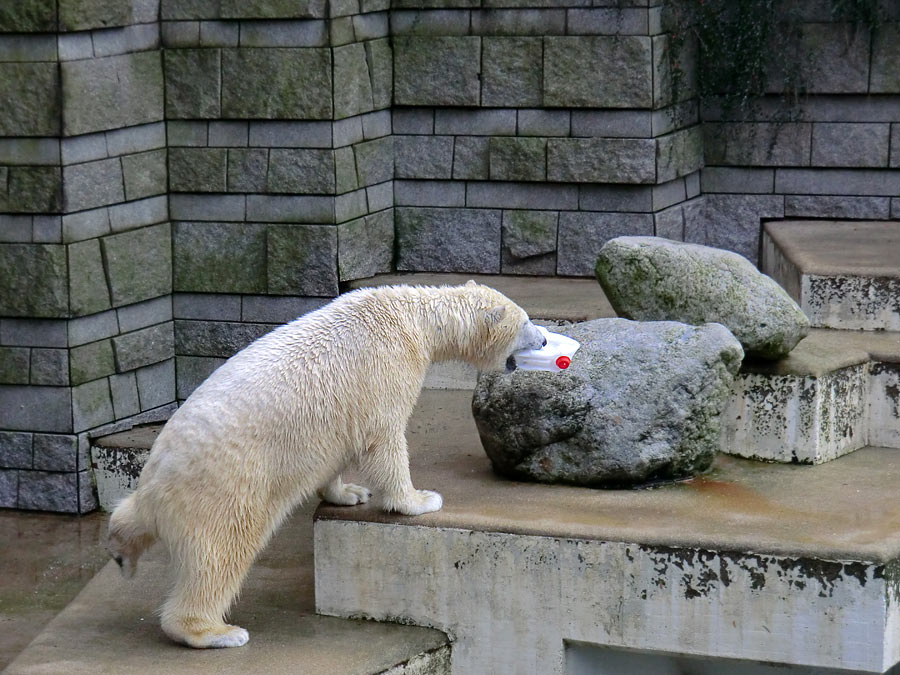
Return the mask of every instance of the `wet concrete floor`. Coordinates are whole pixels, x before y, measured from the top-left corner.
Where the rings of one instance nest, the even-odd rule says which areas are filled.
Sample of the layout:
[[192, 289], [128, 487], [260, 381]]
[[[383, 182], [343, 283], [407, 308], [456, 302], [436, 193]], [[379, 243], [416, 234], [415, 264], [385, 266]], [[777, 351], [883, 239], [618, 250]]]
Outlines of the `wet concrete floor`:
[[0, 670], [6, 667], [43, 628], [46, 624], [68, 604], [109, 559], [101, 543], [108, 517], [104, 512], [78, 516], [0, 510]]

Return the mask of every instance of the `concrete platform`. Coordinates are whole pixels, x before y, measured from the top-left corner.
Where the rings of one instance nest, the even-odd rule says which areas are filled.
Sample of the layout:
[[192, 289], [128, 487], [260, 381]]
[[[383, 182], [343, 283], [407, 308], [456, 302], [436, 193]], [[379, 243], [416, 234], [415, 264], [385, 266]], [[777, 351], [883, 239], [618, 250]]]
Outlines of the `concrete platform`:
[[900, 330], [900, 223], [893, 221], [779, 221], [766, 223], [763, 235], [761, 269], [781, 284], [798, 302], [814, 326], [855, 330]]
[[87, 675], [131, 673], [242, 675], [249, 673], [325, 673], [339, 675], [359, 675], [388, 672], [392, 675], [449, 673], [449, 647], [446, 637], [436, 630], [316, 616], [314, 612], [311, 513], [314, 505], [308, 505], [293, 516], [257, 561], [230, 618], [250, 631], [251, 641], [240, 649], [194, 650], [171, 643], [160, 631], [156, 610], [162, 602], [167, 585], [165, 558], [157, 547], [141, 562], [136, 579], [124, 580], [111, 561], [5, 670], [5, 675]]
[[454, 638], [453, 672], [562, 672], [571, 644], [792, 664], [880, 673], [900, 661], [900, 492], [900, 451], [870, 447], [819, 467], [763, 464], [720, 455], [709, 476], [648, 490], [610, 491], [510, 482], [493, 475], [471, 418], [469, 392], [425, 391], [409, 429], [413, 479], [418, 488], [439, 489], [445, 498], [442, 511], [414, 518], [385, 514], [369, 505], [345, 509], [323, 506], [316, 512], [316, 600], [320, 613], [407, 621], [441, 628]]

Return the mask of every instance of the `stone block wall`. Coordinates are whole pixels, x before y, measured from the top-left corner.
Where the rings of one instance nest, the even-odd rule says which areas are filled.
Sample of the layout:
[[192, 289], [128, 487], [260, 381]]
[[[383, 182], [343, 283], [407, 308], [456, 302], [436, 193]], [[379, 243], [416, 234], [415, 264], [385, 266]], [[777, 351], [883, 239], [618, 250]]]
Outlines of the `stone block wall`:
[[[716, 109], [702, 110], [705, 166], [700, 177], [704, 206], [692, 213], [686, 224], [687, 239], [734, 250], [756, 261], [760, 244], [760, 221], [781, 218], [900, 220], [900, 154], [897, 150], [900, 128], [900, 4], [880, 3], [888, 21], [872, 33], [851, 24], [834, 21], [826, 3], [800, 2], [795, 9], [802, 17], [799, 71], [809, 95], [787, 109], [775, 96], [762, 102], [746, 121]], [[775, 92], [779, 80], [773, 78], [771, 88]]]
[[442, 2], [440, 10], [427, 3], [404, 0], [391, 13], [394, 56], [394, 190], [397, 269], [403, 271], [445, 271], [540, 275], [592, 275], [597, 251], [608, 238], [623, 234], [658, 234], [683, 238], [683, 208], [692, 208], [698, 196], [702, 149], [698, 114], [689, 86], [682, 90], [682, 100], [673, 101], [663, 55], [667, 46], [661, 2], [597, 3], [588, 8], [579, 0], [553, 2], [553, 8], [524, 8], [525, 3]]
[[172, 307], [171, 226], [168, 219], [166, 136], [157, 2], [146, 0], [91, 2], [60, 0], [56, 2], [6, 2], [0, 10], [0, 97], [5, 105], [0, 122], [0, 506], [81, 513], [97, 507], [89, 470], [88, 435], [138, 421], [166, 418], [173, 408], [175, 393]]
[[193, 4], [164, 0], [161, 9], [166, 80], [165, 99], [169, 147], [170, 212], [173, 223], [175, 347], [178, 364], [178, 398], [185, 398], [222, 360], [278, 323], [288, 321], [339, 293], [339, 282], [391, 271], [394, 246], [393, 181], [394, 173], [391, 128], [392, 59], [387, 2], [297, 2]]

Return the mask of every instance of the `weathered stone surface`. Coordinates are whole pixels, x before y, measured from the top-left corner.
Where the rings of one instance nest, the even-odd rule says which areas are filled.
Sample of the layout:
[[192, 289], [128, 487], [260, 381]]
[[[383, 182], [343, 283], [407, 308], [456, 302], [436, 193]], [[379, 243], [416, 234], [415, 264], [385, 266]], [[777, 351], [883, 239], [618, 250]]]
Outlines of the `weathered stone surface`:
[[889, 136], [890, 130], [888, 124], [867, 123], [835, 123], [833, 124], [814, 124], [812, 132], [812, 148], [811, 165], [833, 167], [888, 167]]
[[341, 281], [370, 277], [376, 274], [390, 272], [393, 255], [394, 232], [392, 212], [384, 211], [379, 213], [338, 225], [338, 258], [339, 276]]
[[808, 166], [810, 161], [810, 145], [811, 125], [806, 123], [780, 122], [776, 123], [762, 122], [760, 123], [711, 123], [703, 125], [705, 158], [708, 164], [742, 166]]
[[502, 221], [503, 248], [513, 256], [520, 259], [556, 252], [558, 223], [558, 213], [551, 211], [504, 211]]
[[165, 54], [165, 104], [166, 116], [171, 119], [202, 119], [219, 117], [220, 111], [220, 102], [221, 54], [219, 49], [166, 49]]
[[547, 163], [546, 154], [547, 140], [542, 138], [495, 137], [490, 139], [489, 153], [490, 171], [490, 179], [495, 180], [524, 181], [540, 181], [546, 179], [546, 167]]
[[121, 373], [170, 359], [174, 357], [174, 335], [172, 322], [167, 322], [113, 338], [112, 341], [115, 358], [116, 371]]
[[56, 30], [57, 24], [57, 5], [56, 0], [29, 0], [16, 2], [5, 2], [0, 5], [0, 32], [26, 33], [31, 32], [51, 32]]
[[268, 290], [269, 294], [322, 296], [331, 297], [338, 295], [337, 246], [337, 229], [332, 226], [304, 225], [268, 226], [267, 237], [267, 250]]
[[265, 192], [268, 166], [268, 149], [238, 149], [232, 148], [228, 150], [227, 167], [227, 189], [231, 192]]
[[[802, 80], [808, 93], [864, 93], [868, 90], [870, 38], [864, 27], [838, 23], [806, 23], [801, 26], [800, 49], [800, 68]], [[775, 93], [783, 90], [783, 80], [777, 77], [771, 78], [769, 90]]]
[[481, 103], [486, 106], [531, 107], [540, 107], [542, 102], [542, 60], [543, 50], [541, 37], [487, 37], [483, 38]]
[[254, 224], [226, 224], [199, 222], [176, 222], [173, 234], [174, 266], [174, 291], [225, 293], [264, 293], [266, 286], [266, 241], [265, 226]]
[[63, 167], [64, 204], [67, 211], [77, 211], [94, 208], [124, 201], [124, 189], [122, 167], [119, 158], [114, 158]]
[[634, 183], [653, 183], [656, 179], [656, 141], [651, 139], [591, 138], [550, 138], [547, 143], [547, 159], [548, 179], [557, 182]]
[[60, 63], [62, 78], [62, 103], [65, 113], [63, 130], [66, 135], [76, 135], [158, 121], [164, 119], [164, 90], [161, 57], [159, 51], [148, 51], [108, 57]]
[[625, 235], [651, 235], [655, 232], [652, 214], [569, 212], [561, 212], [559, 220], [558, 265], [558, 274], [569, 276], [593, 276], [598, 253], [605, 243], [615, 237]]
[[224, 358], [180, 356], [176, 357], [177, 367], [177, 397], [180, 401], [185, 399], [217, 368], [225, 362]]
[[110, 296], [100, 248], [100, 239], [92, 239], [72, 244], [68, 246], [69, 266], [69, 288], [70, 308], [73, 316], [82, 316], [96, 313], [110, 308]]
[[370, 75], [372, 82], [372, 89], [373, 105], [375, 109], [382, 109], [391, 106], [393, 91], [393, 54], [389, 39], [379, 39], [365, 42], [366, 56], [368, 61]]
[[104, 377], [115, 373], [112, 345], [111, 340], [103, 340], [73, 348], [70, 355], [70, 363], [71, 381], [73, 385], [77, 385]]
[[60, 29], [66, 31], [78, 31], [127, 25], [132, 19], [132, 12], [131, 3], [118, 0], [59, 0], [59, 19]]
[[62, 245], [36, 244], [0, 244], [0, 316], [22, 316], [36, 318], [63, 317], [68, 314], [68, 299], [66, 247]]
[[687, 477], [708, 469], [718, 449], [722, 412], [727, 404], [733, 380], [743, 357], [740, 345], [724, 326], [713, 324], [695, 327], [673, 322], [633, 322], [622, 319], [600, 319], [555, 329], [579, 341], [582, 346], [565, 373], [526, 371], [480, 374], [473, 398], [472, 410], [484, 448], [497, 472], [516, 479], [595, 486], [618, 486]]
[[114, 416], [107, 378], [104, 378], [72, 388], [72, 404], [71, 411], [73, 423], [73, 431], [80, 432], [114, 421]]
[[480, 273], [498, 273], [500, 265], [501, 216], [500, 210], [452, 208], [396, 208], [397, 271], [446, 271]]
[[335, 165], [333, 150], [307, 149], [271, 149], [269, 157], [268, 182], [268, 191], [282, 193], [335, 194]]
[[67, 387], [51, 387], [0, 385], [0, 426], [5, 429], [21, 431], [72, 432], [71, 390]]
[[548, 107], [647, 108], [652, 106], [651, 42], [649, 37], [625, 36], [556, 36], [544, 38], [543, 104]]
[[279, 49], [245, 48], [222, 50], [222, 117], [238, 119], [254, 118], [273, 119], [329, 119], [332, 115], [332, 62], [330, 49], [283, 48]]
[[480, 84], [481, 38], [472, 36], [429, 37], [395, 37], [393, 41], [394, 55], [394, 103], [400, 105], [427, 105], [462, 106], [479, 104]]
[[47, 434], [34, 434], [34, 468], [39, 470], [52, 471], [65, 471], [69, 472], [77, 470], [77, 436], [71, 435]]
[[130, 372], [125, 374], [114, 375], [109, 378], [109, 381], [115, 418], [120, 419], [136, 414], [140, 412], [140, 407], [136, 382], [136, 378], [134, 373]]
[[[3, 102], [3, 113], [0, 117], [0, 136], [51, 136], [59, 133], [61, 112], [59, 95], [60, 89], [58, 69], [56, 64], [47, 62], [37, 63], [22, 62], [18, 63], [0, 63], [0, 98]], [[0, 11], [0, 24], [6, 11], [3, 7]]]
[[677, 131], [659, 138], [656, 143], [656, 183], [663, 183], [698, 171], [703, 165], [703, 138], [700, 126], [696, 125], [690, 128]]
[[176, 398], [175, 369], [175, 358], [169, 359], [156, 364], [141, 368], [136, 371], [136, 377], [141, 411], [147, 411], [174, 402]]
[[[60, 168], [47, 166], [13, 166], [0, 169], [0, 211], [15, 213], [50, 213], [60, 211], [62, 203], [62, 181]], [[7, 180], [3, 183], [4, 173]]]
[[64, 349], [42, 348], [32, 348], [31, 353], [31, 373], [30, 382], [35, 385], [56, 386], [69, 386], [69, 352]]
[[869, 87], [870, 93], [884, 93], [895, 94], [900, 91], [900, 23], [881, 23], [874, 33], [871, 61], [871, 69]]
[[0, 384], [29, 384], [30, 350], [26, 347], [0, 347]]
[[168, 150], [169, 184], [172, 191], [181, 192], [224, 192], [226, 185], [227, 157], [225, 148], [199, 148], [175, 147]]
[[171, 251], [171, 227], [167, 222], [154, 226], [143, 228], [104, 238], [102, 242], [113, 306], [125, 305], [171, 293], [172, 258]]
[[799, 307], [779, 285], [741, 256], [731, 252], [653, 237], [621, 237], [608, 242], [601, 250], [596, 269], [597, 277], [607, 296], [619, 315], [638, 320], [673, 320], [693, 324], [716, 322], [727, 326], [740, 341], [748, 355], [768, 359], [778, 359], [787, 355], [809, 331], [809, 321]]
[[23, 432], [0, 431], [0, 468], [17, 468], [28, 469], [32, 467], [32, 440], [33, 436], [31, 433]]
[[175, 351], [180, 356], [211, 357], [228, 358], [271, 330], [272, 326], [267, 324], [214, 321], [190, 321], [180, 320], [175, 322]]
[[363, 43], [355, 43], [333, 49], [334, 71], [335, 81], [341, 84], [335, 88], [334, 97], [334, 112], [335, 118], [340, 119], [373, 110], [373, 95], [372, 82], [366, 57], [366, 51]]
[[359, 186], [366, 186], [378, 184], [390, 180], [394, 177], [394, 160], [393, 137], [389, 136], [353, 145], [355, 156]]
[[455, 140], [453, 162], [453, 178], [473, 180], [487, 180], [489, 176], [489, 146], [490, 138], [483, 136], [457, 136]]
[[[784, 198], [780, 195], [708, 194], [697, 200], [697, 207], [691, 209], [685, 208], [685, 241], [721, 248], [737, 252], [752, 262], [757, 261], [762, 218], [783, 218], [784, 210]], [[818, 171], [816, 176], [821, 176], [822, 172]]]
[[395, 177], [399, 178], [422, 179], [450, 179], [452, 170], [454, 137], [450, 136], [417, 135], [403, 136], [394, 137], [395, 163]]
[[164, 148], [122, 157], [122, 165], [126, 200], [135, 200], [165, 193], [167, 188], [167, 169], [166, 162], [167, 152]]
[[48, 511], [67, 513], [78, 513], [77, 475], [73, 473], [54, 473], [34, 471], [19, 471], [18, 509]]

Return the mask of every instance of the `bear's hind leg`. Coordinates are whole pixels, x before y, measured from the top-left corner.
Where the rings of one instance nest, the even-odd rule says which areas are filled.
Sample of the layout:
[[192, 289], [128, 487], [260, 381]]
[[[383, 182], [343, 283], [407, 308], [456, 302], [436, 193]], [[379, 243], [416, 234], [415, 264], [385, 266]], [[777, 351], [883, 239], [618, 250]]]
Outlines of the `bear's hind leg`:
[[319, 497], [324, 501], [330, 504], [341, 505], [353, 505], [365, 503], [370, 499], [371, 493], [367, 488], [350, 483], [343, 483], [340, 473], [335, 478], [322, 488], [318, 492]]
[[219, 535], [219, 546], [203, 546], [201, 542], [183, 543], [174, 554], [177, 575], [173, 592], [163, 606], [161, 624], [164, 632], [173, 640], [195, 648], [218, 648], [243, 646], [249, 639], [249, 633], [243, 628], [225, 623], [223, 619], [239, 591], [245, 577], [261, 545], [255, 546], [247, 539], [236, 542], [228, 536]]
[[413, 487], [410, 475], [407, 442], [402, 430], [386, 442], [372, 447], [360, 458], [360, 466], [380, 493], [383, 508], [388, 511], [394, 511], [407, 515], [419, 515], [440, 510], [442, 506], [442, 498], [439, 493], [426, 490], [417, 490]]

